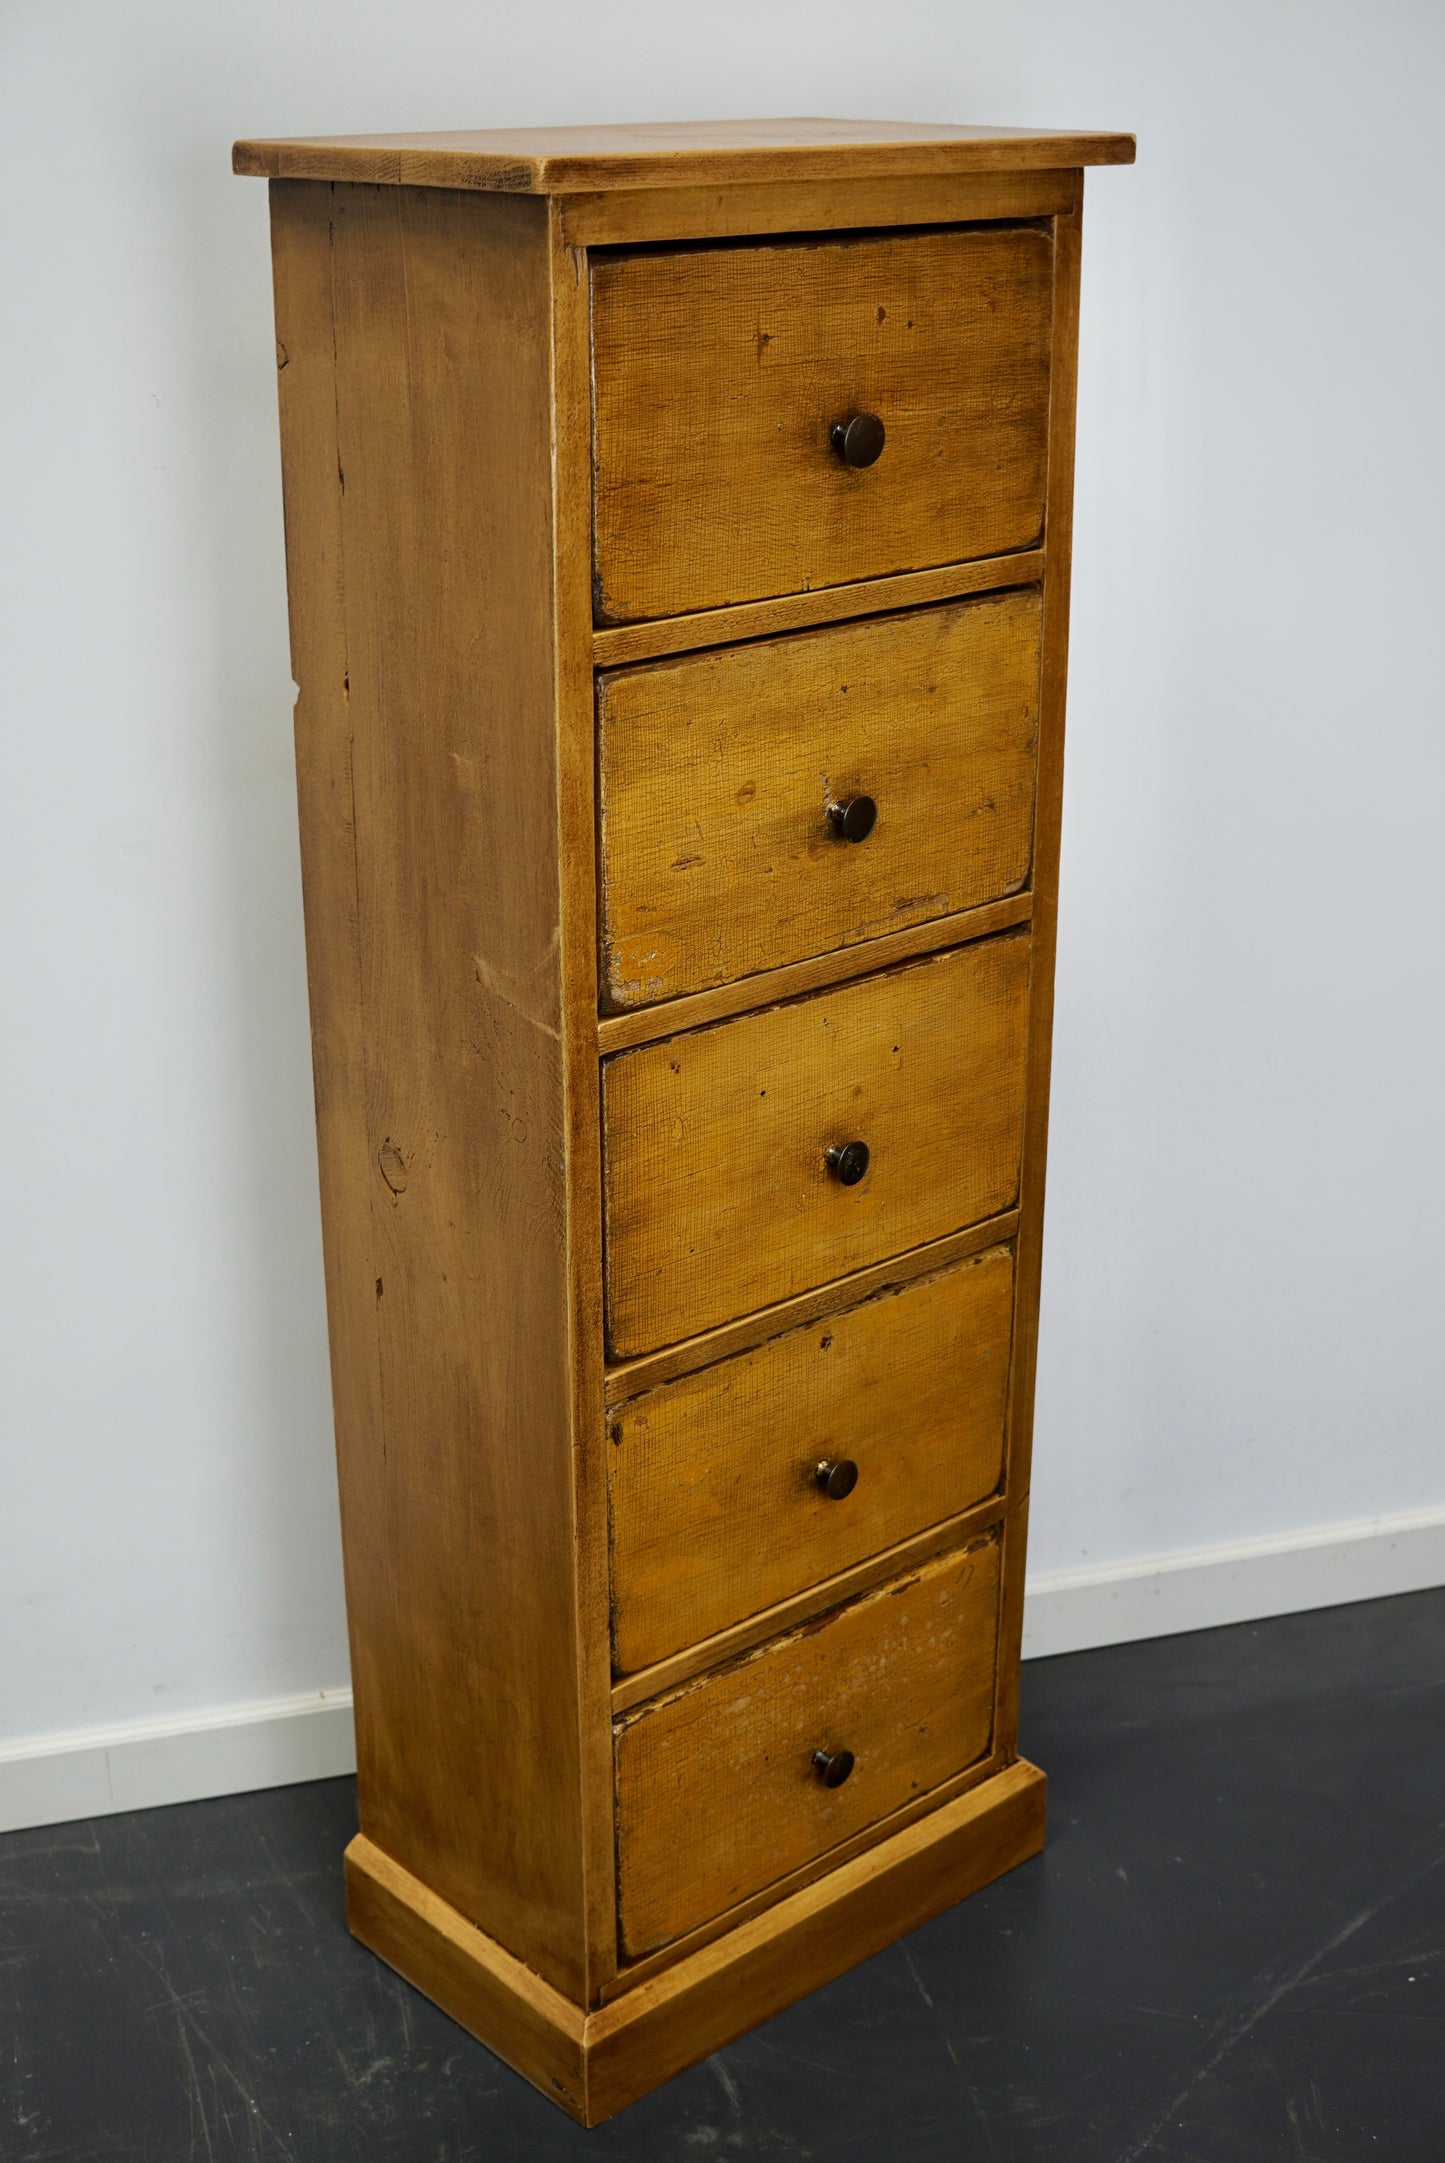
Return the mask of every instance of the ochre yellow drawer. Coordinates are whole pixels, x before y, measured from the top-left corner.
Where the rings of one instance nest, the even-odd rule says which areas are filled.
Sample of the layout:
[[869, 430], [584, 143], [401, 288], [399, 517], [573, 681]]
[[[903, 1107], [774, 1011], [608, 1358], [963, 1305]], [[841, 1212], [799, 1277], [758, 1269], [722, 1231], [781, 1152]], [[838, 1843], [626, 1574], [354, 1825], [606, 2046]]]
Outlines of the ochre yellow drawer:
[[[1017, 550], [1037, 542], [1044, 523], [1053, 270], [1053, 245], [1046, 227], [997, 225], [596, 256], [592, 271], [595, 461], [595, 592], [598, 621], [619, 622], [692, 611]], [[853, 467], [831, 441], [831, 429], [863, 413], [882, 420], [886, 439], [875, 464]]]
[[1030, 588], [658, 662], [601, 676], [598, 689], [603, 991], [607, 1005], [620, 1010], [702, 989], [1004, 897], [1025, 886], [1031, 866], [1041, 602]]
[[616, 1357], [638, 1356], [1003, 1211], [1017, 1194], [1021, 1152], [1029, 950], [1028, 933], [1018, 930], [844, 986], [613, 1056], [603, 1067], [605, 1263], [609, 1343]]
[[[615, 1738], [621, 1950], [636, 1957], [719, 1915], [984, 1757], [990, 1745], [998, 1622], [999, 1546], [993, 1536], [966, 1552], [957, 1552], [618, 1721]], [[828, 1786], [814, 1753], [854, 1759], [842, 1785]]]
[[609, 1421], [608, 1453], [614, 1666], [630, 1673], [762, 1611], [994, 1494], [1001, 1478], [1013, 1297], [1013, 1254], [1000, 1246], [619, 1405]]

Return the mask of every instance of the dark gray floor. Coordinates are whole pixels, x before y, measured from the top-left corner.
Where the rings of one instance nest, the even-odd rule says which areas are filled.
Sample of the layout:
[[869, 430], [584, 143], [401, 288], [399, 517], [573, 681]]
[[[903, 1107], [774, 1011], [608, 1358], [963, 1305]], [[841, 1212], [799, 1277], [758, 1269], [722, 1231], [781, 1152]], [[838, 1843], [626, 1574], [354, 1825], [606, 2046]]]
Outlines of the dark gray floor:
[[1445, 2163], [1445, 1591], [1036, 1663], [1025, 1670], [1025, 1747], [1051, 1774], [1052, 1835], [1047, 1853], [592, 2133], [583, 2133], [345, 1935], [338, 1857], [355, 1823], [351, 1783], [338, 1781], [28, 1833], [0, 1840], [0, 2154], [6, 2163], [265, 2163], [461, 2163], [465, 2160], [852, 2158], [999, 2163]]

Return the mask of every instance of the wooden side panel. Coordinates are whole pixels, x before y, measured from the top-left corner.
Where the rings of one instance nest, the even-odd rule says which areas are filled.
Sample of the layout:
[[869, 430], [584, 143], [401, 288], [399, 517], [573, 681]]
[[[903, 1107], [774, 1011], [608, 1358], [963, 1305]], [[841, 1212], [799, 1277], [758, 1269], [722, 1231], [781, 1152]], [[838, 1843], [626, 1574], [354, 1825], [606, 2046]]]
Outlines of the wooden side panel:
[[1034, 881], [1035, 905], [1029, 1001], [1027, 1106], [1024, 1133], [1016, 1280], [1016, 1311], [1006, 1472], [1009, 1506], [1004, 1542], [1004, 1576], [996, 1728], [997, 1747], [1010, 1754], [1017, 1746], [1020, 1666], [1044, 1219], [1063, 788], [1068, 628], [1070, 598], [1082, 192], [1079, 208], [1056, 221], [1055, 362], [1050, 414], [1050, 459]]
[[[608, 1322], [611, 1352], [624, 1358], [704, 1330], [1009, 1208], [1018, 1189], [1029, 935], [1013, 932], [789, 1004], [618, 1055], [603, 1067]], [[873, 1154], [862, 1182], [844, 1187], [828, 1169], [826, 1150], [861, 1138]]]
[[[1001, 1474], [1012, 1300], [1012, 1255], [995, 1249], [658, 1389], [617, 1408], [609, 1421], [614, 1660], [619, 1672], [632, 1673], [850, 1567], [993, 1494]], [[814, 1477], [819, 1461], [856, 1463], [858, 1484], [846, 1499], [828, 1499]]]
[[[303, 896], [331, 1376], [347, 1578], [351, 1586], [353, 1543], [365, 1540], [368, 1515], [365, 1468], [383, 1461], [385, 1434], [376, 1299], [362, 970], [362, 930], [356, 866], [356, 822], [338, 461], [331, 283], [331, 186], [323, 181], [272, 181], [269, 187], [284, 503], [291, 670], [298, 693], [294, 717]], [[347, 1596], [351, 1669], [360, 1676], [378, 1616]], [[354, 1702], [358, 1755], [363, 1765], [376, 1754], [374, 1697], [359, 1689]]]
[[[997, 1540], [953, 1554], [624, 1718], [617, 1727], [617, 1777], [620, 1935], [624, 1954], [639, 1955], [716, 1915], [965, 1768], [987, 1751], [992, 1723], [999, 1573]], [[826, 1788], [811, 1760], [819, 1749], [854, 1752], [856, 1767], [841, 1787]]]
[[[549, 258], [545, 204], [402, 188], [276, 188], [284, 451], [291, 571], [305, 616], [314, 579], [333, 601], [324, 643], [303, 635], [296, 657], [311, 981], [326, 1052], [316, 1071], [364, 1834], [556, 1986], [582, 1996], [584, 1918], [572, 1479], [565, 1119], [561, 1034], [553, 584]], [[287, 387], [294, 369], [299, 390], [332, 371], [332, 409]], [[309, 270], [308, 308], [292, 310], [297, 255]]]
[[[1031, 855], [1041, 602], [1027, 590], [743, 645], [601, 677], [598, 692], [603, 863], [603, 986], [610, 1005], [623, 1009], [696, 991], [1006, 897], [1026, 883]], [[859, 844], [841, 840], [828, 821], [829, 805], [867, 794], [879, 807], [873, 831]]]
[[[1036, 543], [1044, 517], [1053, 244], [1045, 227], [995, 227], [599, 257], [593, 267], [593, 340], [596, 395], [596, 569], [598, 621], [616, 622], [696, 610], [1025, 548]], [[829, 445], [829, 425], [862, 410], [879, 415], [889, 435], [881, 458], [866, 470], [851, 469]]]
[[560, 911], [559, 934], [567, 1162], [566, 1269], [571, 1308], [571, 1419], [579, 1677], [578, 1723], [581, 1758], [586, 1919], [586, 1999], [589, 2005], [616, 1970], [614, 1813], [611, 1752], [610, 1655], [604, 1405], [600, 1079], [596, 1042], [597, 946], [595, 702], [592, 658], [590, 470], [591, 447], [590, 312], [584, 259], [563, 244], [559, 205], [548, 203], [553, 348], [553, 443], [555, 506], [555, 613]]

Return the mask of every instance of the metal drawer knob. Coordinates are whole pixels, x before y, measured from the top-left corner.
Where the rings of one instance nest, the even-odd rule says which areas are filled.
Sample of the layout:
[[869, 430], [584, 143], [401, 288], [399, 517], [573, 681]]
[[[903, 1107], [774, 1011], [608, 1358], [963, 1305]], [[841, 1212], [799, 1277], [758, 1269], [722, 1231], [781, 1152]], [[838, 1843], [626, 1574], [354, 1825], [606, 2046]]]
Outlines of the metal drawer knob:
[[878, 416], [870, 413], [858, 413], [845, 422], [834, 422], [830, 429], [830, 440], [833, 446], [851, 467], [860, 468], [871, 466], [879, 457], [885, 445], [885, 426]]
[[830, 1789], [839, 1787], [848, 1779], [854, 1769], [855, 1761], [854, 1754], [846, 1749], [832, 1753], [818, 1748], [813, 1754], [812, 1763], [824, 1785]]
[[855, 1461], [845, 1459], [832, 1462], [820, 1462], [815, 1469], [815, 1481], [829, 1499], [844, 1499], [851, 1494], [858, 1481], [858, 1468]]
[[853, 1186], [863, 1179], [869, 1168], [870, 1152], [867, 1144], [858, 1139], [847, 1143], [830, 1147], [825, 1153], [825, 1160], [834, 1177], [844, 1186]]
[[851, 843], [858, 843], [866, 839], [873, 830], [877, 815], [876, 801], [867, 795], [858, 795], [827, 805], [827, 817], [835, 835]]

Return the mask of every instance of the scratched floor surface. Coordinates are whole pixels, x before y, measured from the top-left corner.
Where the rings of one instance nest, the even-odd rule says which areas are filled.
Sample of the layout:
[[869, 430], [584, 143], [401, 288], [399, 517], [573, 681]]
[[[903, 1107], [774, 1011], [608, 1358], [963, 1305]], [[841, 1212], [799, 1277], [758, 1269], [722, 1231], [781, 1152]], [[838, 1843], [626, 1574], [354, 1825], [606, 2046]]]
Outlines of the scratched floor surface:
[[1037, 1663], [1026, 1669], [1025, 1744], [1053, 1779], [1048, 1853], [590, 2134], [582, 2133], [345, 1935], [337, 1863], [355, 1821], [351, 1782], [337, 1781], [14, 1835], [0, 1842], [0, 2158], [20, 2163], [217, 2163], [233, 2158], [349, 2163], [634, 2163], [855, 2156], [871, 2163], [1290, 2163], [1441, 2163], [1445, 2156], [1445, 1591]]

